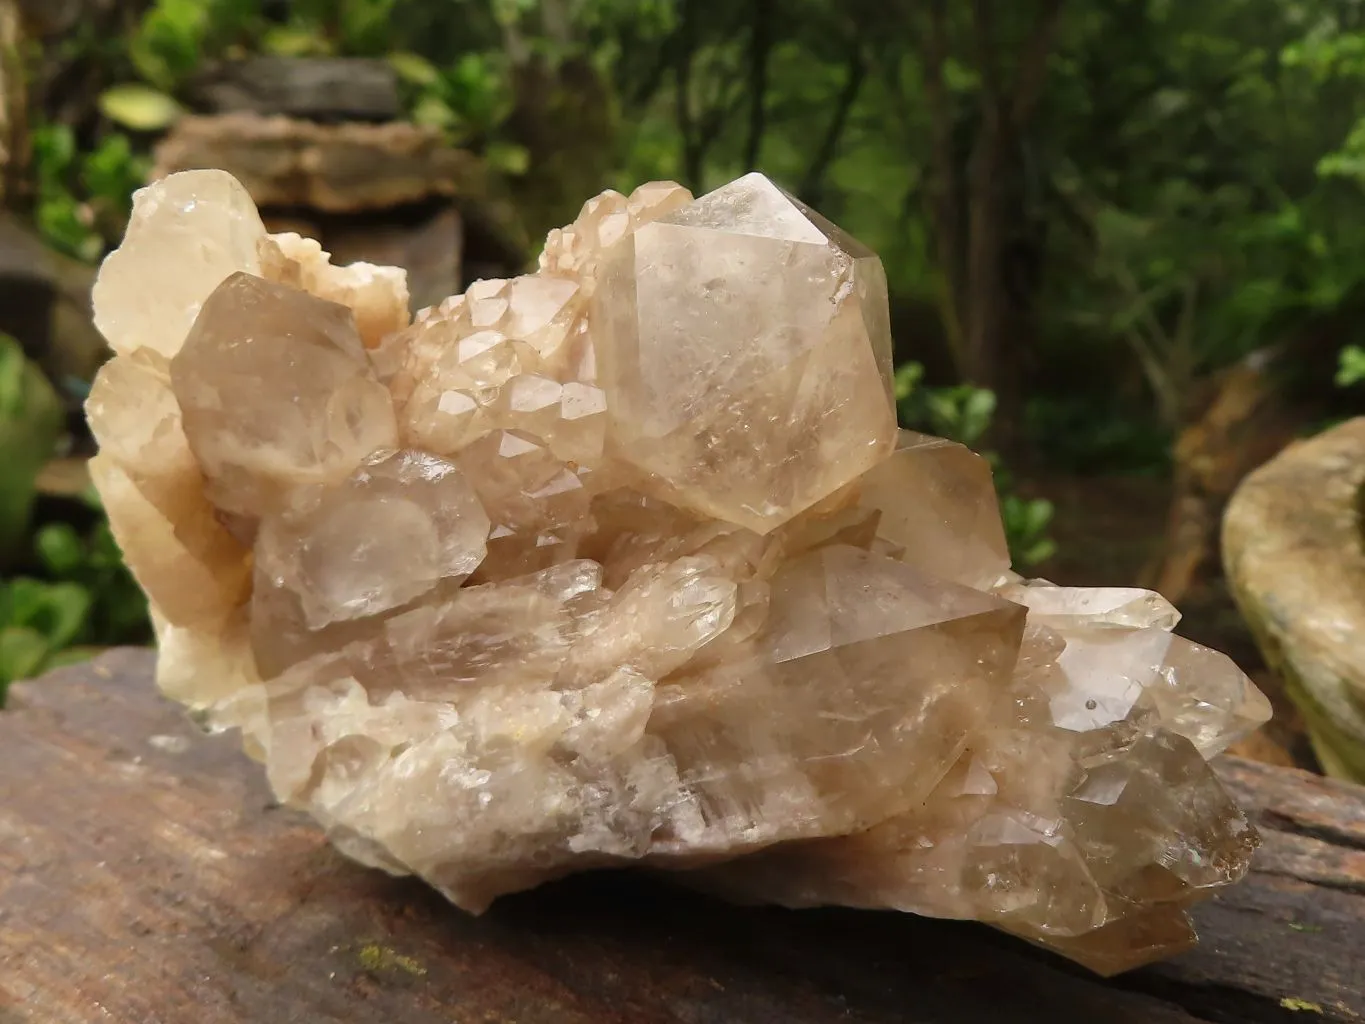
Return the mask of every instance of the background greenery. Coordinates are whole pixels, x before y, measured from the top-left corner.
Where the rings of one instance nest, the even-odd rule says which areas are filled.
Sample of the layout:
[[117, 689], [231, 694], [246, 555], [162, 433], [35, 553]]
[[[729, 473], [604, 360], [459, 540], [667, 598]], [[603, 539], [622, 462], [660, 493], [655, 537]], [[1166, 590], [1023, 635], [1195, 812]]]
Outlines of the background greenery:
[[[1052, 554], [1047, 501], [1022, 497], [1015, 479], [1052, 473], [1169, 473], [1173, 441], [1197, 416], [1221, 370], [1270, 347], [1311, 369], [1327, 336], [1326, 383], [1345, 390], [1314, 395], [1328, 417], [1365, 382], [1365, 351], [1358, 326], [1365, 252], [1365, 4], [1350, 0], [681, 0], [158, 0], [96, 6], [100, 14], [18, 55], [27, 75], [31, 157], [6, 194], [56, 249], [93, 262], [117, 240], [156, 133], [193, 102], [191, 82], [210, 63], [251, 54], [382, 56], [396, 69], [411, 118], [482, 154], [516, 200], [528, 238], [573, 218], [580, 201], [602, 188], [671, 177], [699, 192], [758, 167], [882, 254], [893, 295], [902, 420], [994, 452], [1015, 556], [1032, 564]], [[101, 526], [33, 530], [21, 481], [36, 473], [32, 456], [57, 444], [41, 388], [8, 348], [0, 389], [6, 483], [0, 530], [10, 561], [33, 575], [6, 581], [0, 603], [0, 687], [72, 644], [111, 642], [137, 634], [140, 611]]]

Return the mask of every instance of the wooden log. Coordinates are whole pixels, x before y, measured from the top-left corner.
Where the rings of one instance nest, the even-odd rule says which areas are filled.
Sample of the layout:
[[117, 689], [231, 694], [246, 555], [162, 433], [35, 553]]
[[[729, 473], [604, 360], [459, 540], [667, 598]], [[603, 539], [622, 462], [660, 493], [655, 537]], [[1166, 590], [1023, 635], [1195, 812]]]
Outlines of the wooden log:
[[1228, 759], [1219, 771], [1263, 829], [1265, 842], [1250, 878], [1196, 911], [1202, 946], [1172, 961], [1105, 981], [982, 926], [889, 913], [739, 909], [674, 889], [658, 879], [621, 872], [581, 877], [501, 901], [484, 918], [465, 916], [422, 885], [358, 867], [335, 854], [308, 820], [274, 805], [257, 768], [239, 753], [232, 736], [202, 737], [177, 708], [153, 694], [149, 652], [121, 651], [13, 690], [12, 710], [0, 715], [0, 1022], [188, 1024], [335, 1022], [350, 1024], [586, 1024], [744, 1022], [763, 1024], [1014, 1022], [1153, 1024], [1362, 1021], [1365, 1006], [1365, 790], [1307, 774]]

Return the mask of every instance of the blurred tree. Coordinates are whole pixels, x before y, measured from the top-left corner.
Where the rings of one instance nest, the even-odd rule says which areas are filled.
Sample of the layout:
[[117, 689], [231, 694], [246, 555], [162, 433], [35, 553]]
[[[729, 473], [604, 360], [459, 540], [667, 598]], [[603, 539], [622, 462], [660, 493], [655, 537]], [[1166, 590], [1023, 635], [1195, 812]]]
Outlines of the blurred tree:
[[1355, 224], [1365, 208], [1365, 7], [1351, 0], [1117, 0], [1098, 6], [1057, 0], [744, 0], [298, 0], [88, 0], [91, 14], [70, 26], [70, 39], [45, 47], [34, 83], [44, 145], [69, 130], [77, 152], [39, 197], [56, 239], [71, 251], [95, 250], [117, 230], [121, 190], [148, 140], [134, 131], [132, 149], [109, 131], [109, 117], [128, 119], [132, 93], [111, 104], [106, 87], [131, 78], [172, 93], [205, 62], [253, 52], [387, 56], [402, 77], [411, 115], [483, 154], [505, 179], [532, 237], [572, 217], [579, 202], [607, 182], [626, 190], [643, 180], [673, 177], [699, 192], [757, 166], [881, 253], [899, 306], [937, 311], [899, 339], [901, 357], [922, 360], [937, 384], [949, 377], [997, 392], [993, 441], [1013, 450], [1022, 431], [1081, 465], [1115, 458], [1161, 460], [1159, 448], [1198, 412], [1211, 373], [1355, 300], [1365, 257]]
[[[928, 195], [941, 291], [940, 310], [960, 374], [969, 382], [996, 392], [999, 422], [1007, 428], [1016, 423], [1019, 338], [1026, 304], [1015, 301], [1013, 318], [1006, 274], [1009, 245], [1020, 229], [1021, 205], [1011, 201], [1025, 172], [1025, 150], [1036, 109], [1042, 96], [1063, 7], [1061, 0], [1038, 0], [1033, 11], [1020, 4], [997, 5], [993, 0], [972, 0], [967, 28], [955, 33], [947, 0], [930, 0], [922, 36], [923, 93], [929, 115], [930, 141]], [[959, 106], [967, 93], [976, 102], [965, 165], [954, 142]], [[954, 57], [954, 42], [961, 37], [965, 55]], [[950, 86], [953, 75], [960, 81], [957, 89]]]

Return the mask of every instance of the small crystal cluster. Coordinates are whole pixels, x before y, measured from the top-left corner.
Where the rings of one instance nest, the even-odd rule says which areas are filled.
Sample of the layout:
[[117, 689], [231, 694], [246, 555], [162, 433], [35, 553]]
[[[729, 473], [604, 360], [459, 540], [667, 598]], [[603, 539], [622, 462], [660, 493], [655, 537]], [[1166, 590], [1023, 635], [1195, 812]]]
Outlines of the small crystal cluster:
[[151, 602], [160, 643], [159, 684], [215, 728], [238, 727], [281, 800], [310, 811], [349, 856], [396, 873], [415, 873], [476, 913], [500, 895], [593, 866], [641, 863], [738, 900], [879, 907], [985, 921], [1110, 973], [1180, 949], [1192, 939], [1184, 907], [1245, 873], [1256, 836], [1206, 762], [1268, 717], [1268, 703], [1226, 657], [1173, 635], [1176, 611], [1155, 593], [1061, 587], [1012, 574], [988, 464], [960, 444], [895, 429], [886, 282], [876, 256], [756, 174], [697, 199], [671, 183], [591, 199], [573, 224], [550, 234], [536, 274], [480, 283], [408, 322], [403, 273], [368, 265], [334, 268], [315, 242], [267, 233], [241, 185], [221, 171], [176, 173], [139, 193], [124, 245], [105, 262], [96, 289], [97, 321], [116, 353], [95, 382], [87, 410], [102, 449], [91, 465], [116, 535]]

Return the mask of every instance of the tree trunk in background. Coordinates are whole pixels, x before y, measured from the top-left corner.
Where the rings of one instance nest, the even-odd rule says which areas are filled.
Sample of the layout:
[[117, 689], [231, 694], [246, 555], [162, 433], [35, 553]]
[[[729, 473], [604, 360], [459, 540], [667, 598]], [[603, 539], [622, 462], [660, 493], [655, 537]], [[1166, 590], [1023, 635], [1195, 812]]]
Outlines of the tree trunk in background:
[[924, 86], [931, 124], [931, 158], [927, 193], [940, 281], [940, 304], [946, 332], [961, 380], [996, 392], [997, 408], [990, 442], [1007, 456], [1016, 445], [1020, 418], [1020, 345], [1028, 330], [1012, 313], [1005, 272], [1007, 250], [1018, 211], [1011, 209], [1006, 197], [1017, 191], [1009, 187], [1022, 173], [1020, 150], [1045, 82], [1048, 59], [1060, 18], [1062, 0], [1039, 0], [1034, 26], [1020, 53], [1013, 82], [1004, 81], [1003, 45], [997, 36], [995, 0], [971, 0], [971, 17], [976, 69], [981, 77], [978, 120], [966, 171], [963, 175], [954, 145], [956, 113], [944, 79], [944, 66], [950, 55], [949, 10], [948, 0], [931, 0], [923, 48]]
[[24, 64], [22, 57], [23, 20], [17, 0], [0, 0], [0, 164], [4, 165], [0, 186], [3, 190], [3, 206], [14, 209], [25, 201], [29, 147], [27, 124], [27, 94]]
[[617, 141], [615, 123], [608, 86], [589, 59], [577, 55], [552, 63], [534, 54], [512, 71], [515, 106], [505, 126], [506, 135], [525, 147], [529, 155], [526, 173], [512, 177], [508, 183], [535, 251], [547, 230], [573, 220], [585, 200], [595, 195], [608, 185]]
[[962, 211], [959, 205], [958, 169], [954, 141], [954, 111], [944, 83], [944, 67], [948, 52], [946, 0], [933, 0], [929, 8], [930, 19], [923, 54], [925, 96], [929, 112], [931, 143], [927, 190], [929, 213], [939, 277], [936, 290], [945, 339], [959, 375], [965, 375], [962, 293], [961, 285], [964, 272], [962, 251]]
[[964, 295], [960, 303], [964, 322], [961, 372], [968, 383], [994, 391], [998, 402], [991, 439], [995, 447], [1008, 450], [1012, 443], [1016, 413], [1014, 397], [1015, 370], [1012, 353], [1005, 336], [1008, 329], [1007, 302], [1003, 287], [1004, 239], [1004, 177], [1012, 168], [1007, 165], [1006, 127], [1000, 111], [985, 113], [969, 173], [967, 264]]

